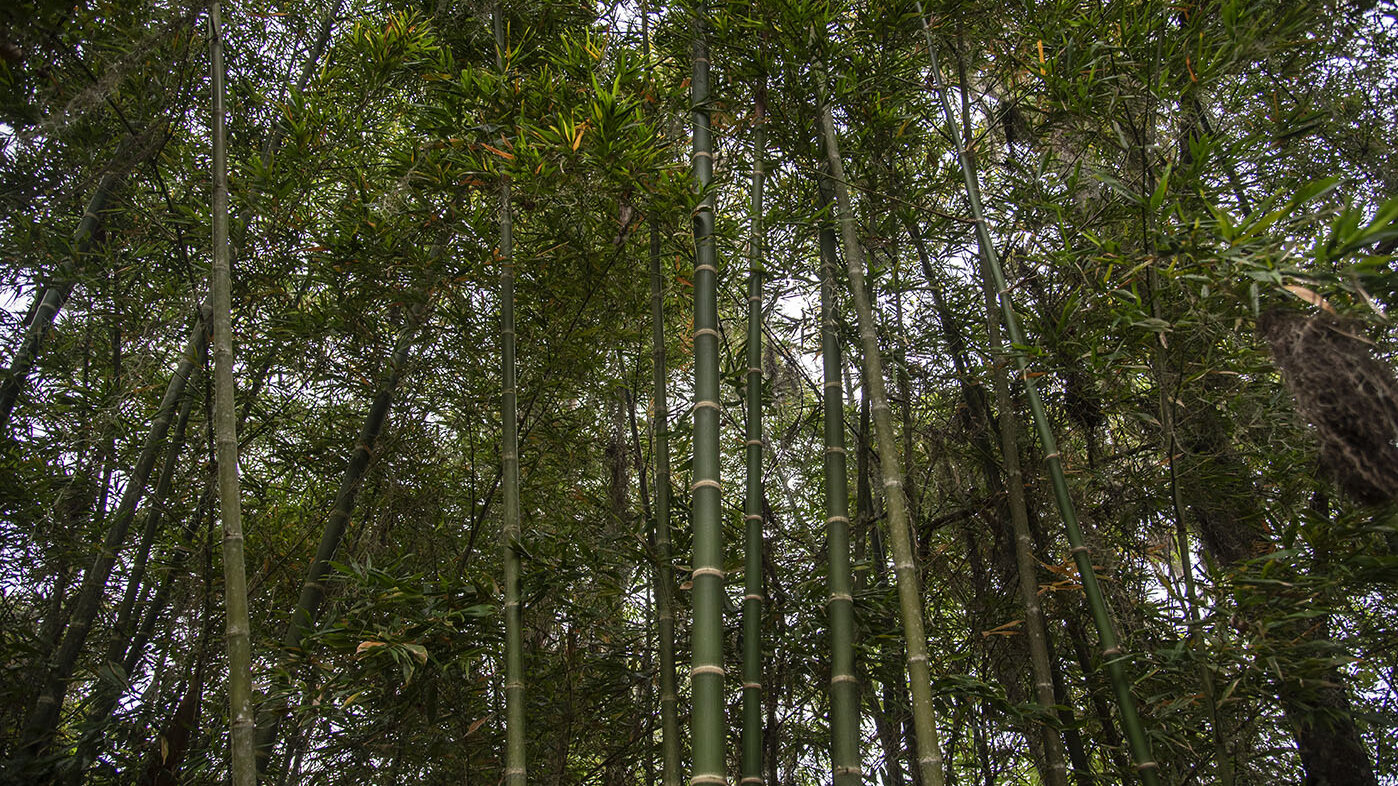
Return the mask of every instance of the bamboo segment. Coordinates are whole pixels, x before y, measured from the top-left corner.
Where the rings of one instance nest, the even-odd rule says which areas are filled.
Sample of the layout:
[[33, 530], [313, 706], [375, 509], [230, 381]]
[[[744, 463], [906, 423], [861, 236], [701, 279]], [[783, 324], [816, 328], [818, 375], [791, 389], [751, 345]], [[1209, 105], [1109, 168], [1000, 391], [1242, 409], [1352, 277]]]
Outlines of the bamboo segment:
[[706, 32], [707, 4], [701, 1], [698, 7], [698, 27], [694, 37], [691, 94], [693, 121], [693, 170], [700, 201], [693, 217], [696, 257], [694, 273], [694, 346], [693, 509], [692, 714], [693, 761], [690, 782], [692, 786], [720, 786], [726, 783], [723, 642], [724, 570], [720, 472], [720, 419], [716, 258], [714, 242], [714, 208], [710, 188], [713, 166], [709, 111], [709, 65]]
[[[1028, 372], [1028, 361], [1023, 353], [1015, 352], [1014, 356], [1044, 453], [1056, 500], [1094, 621], [1098, 628], [1103, 657], [1116, 698], [1135, 764], [1143, 783], [1153, 786], [1158, 783], [1157, 769], [1122, 662], [1122, 652], [1081, 531], [1062, 467], [1056, 440], [1033, 379]], [[982, 259], [982, 274], [999, 295], [999, 304], [1011, 346], [1024, 346], [1024, 338], [995, 247], [989, 233], [980, 200], [978, 178], [969, 150], [965, 146], [943, 78], [928, 24], [919, 0], [918, 11], [922, 19], [933, 79], [941, 100], [947, 127], [957, 151]]]

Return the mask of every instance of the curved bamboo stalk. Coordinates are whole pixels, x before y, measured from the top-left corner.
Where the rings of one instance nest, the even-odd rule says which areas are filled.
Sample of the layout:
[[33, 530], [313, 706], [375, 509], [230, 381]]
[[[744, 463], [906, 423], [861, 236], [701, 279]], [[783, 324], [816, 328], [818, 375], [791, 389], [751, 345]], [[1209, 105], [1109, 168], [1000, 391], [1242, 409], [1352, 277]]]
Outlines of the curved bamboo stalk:
[[[1056, 439], [1034, 382], [1028, 371], [1028, 360], [1022, 352], [1015, 352], [1014, 357], [1041, 443], [1057, 503], [1093, 618], [1098, 628], [1103, 657], [1117, 701], [1135, 764], [1143, 783], [1154, 786], [1158, 783], [1157, 768], [1121, 659], [1123, 655], [1080, 528], [1060, 460]], [[927, 19], [918, 0], [917, 7], [922, 20], [932, 75], [942, 106], [947, 127], [957, 151], [982, 259], [982, 275], [999, 295], [999, 304], [1011, 346], [1024, 346], [1024, 338], [995, 247], [989, 233], [980, 199], [978, 177], [969, 150], [965, 145], [942, 75]]]

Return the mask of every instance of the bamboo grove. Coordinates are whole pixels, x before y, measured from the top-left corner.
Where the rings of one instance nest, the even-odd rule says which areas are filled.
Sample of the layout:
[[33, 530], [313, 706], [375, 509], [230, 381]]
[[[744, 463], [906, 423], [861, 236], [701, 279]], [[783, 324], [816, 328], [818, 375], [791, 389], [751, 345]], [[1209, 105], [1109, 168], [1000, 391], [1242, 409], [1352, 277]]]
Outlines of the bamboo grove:
[[0, 782], [82, 784], [600, 783], [708, 786], [1286, 783], [1363, 786], [1398, 782], [1398, 396], [1392, 311], [1398, 307], [1398, 16], [1374, 0], [999, 0], [694, 0], [675, 4], [338, 0], [307, 4], [24, 0], [0, 11]]

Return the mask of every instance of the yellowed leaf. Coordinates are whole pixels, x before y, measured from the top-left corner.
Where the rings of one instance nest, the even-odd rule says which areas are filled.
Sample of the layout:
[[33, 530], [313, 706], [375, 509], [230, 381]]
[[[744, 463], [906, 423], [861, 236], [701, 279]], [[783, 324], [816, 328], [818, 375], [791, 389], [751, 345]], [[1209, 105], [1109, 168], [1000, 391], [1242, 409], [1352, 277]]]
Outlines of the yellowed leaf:
[[356, 648], [356, 655], [361, 654], [377, 647], [387, 646], [385, 642], [377, 641], [364, 641]]
[[1284, 285], [1283, 288], [1309, 304], [1319, 307], [1324, 311], [1332, 314], [1336, 313], [1334, 309], [1322, 295], [1308, 288], [1297, 285]]

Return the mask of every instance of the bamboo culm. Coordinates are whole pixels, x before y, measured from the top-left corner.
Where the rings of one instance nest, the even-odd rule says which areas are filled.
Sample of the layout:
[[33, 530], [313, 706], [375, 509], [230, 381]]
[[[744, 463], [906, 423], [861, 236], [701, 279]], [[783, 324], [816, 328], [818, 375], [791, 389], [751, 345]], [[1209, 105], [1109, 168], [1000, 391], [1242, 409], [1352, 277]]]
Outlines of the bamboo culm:
[[743, 786], [759, 786], [763, 783], [762, 626], [764, 594], [762, 567], [764, 542], [762, 504], [762, 366], [763, 252], [762, 229], [763, 205], [763, 159], [765, 151], [765, 84], [759, 84], [754, 104], [753, 156], [750, 208], [748, 315], [746, 354], [746, 462], [744, 571], [745, 591], [742, 612], [743, 649], [743, 675], [740, 779]]
[[[505, 703], [506, 757], [504, 779], [506, 786], [525, 786], [527, 779], [526, 765], [522, 611], [521, 606], [521, 548], [520, 479], [515, 334], [513, 232], [510, 183], [503, 175], [499, 187], [499, 240], [502, 378], [502, 467], [503, 519], [501, 533], [503, 560], [505, 647]], [[506, 51], [508, 44], [502, 5], [497, 2], [493, 8], [492, 19], [498, 69], [506, 73]]]
[[903, 472], [884, 381], [882, 356], [877, 337], [872, 305], [865, 285], [863, 252], [858, 239], [846, 178], [836, 135], [832, 110], [828, 101], [822, 101], [821, 123], [826, 155], [834, 188], [850, 286], [855, 306], [864, 361], [864, 378], [870, 398], [877, 444], [881, 446], [880, 456], [888, 524], [898, 591], [900, 614], [904, 628], [913, 720], [919, 755], [918, 767], [925, 786], [945, 786], [944, 762], [936, 725], [931, 689], [931, 673], [923, 617], [923, 599], [916, 565], [906, 498], [903, 489]]
[[693, 172], [700, 201], [692, 217], [696, 252], [694, 272], [694, 402], [692, 515], [693, 525], [692, 584], [692, 759], [691, 786], [721, 786], [727, 782], [726, 773], [724, 707], [723, 624], [724, 590], [722, 510], [720, 479], [720, 417], [716, 256], [714, 240], [714, 205], [710, 190], [713, 168], [712, 141], [710, 127], [709, 65], [707, 41], [707, 4], [700, 0], [693, 44], [691, 99], [693, 122]]
[[84, 732], [79, 742], [74, 760], [66, 769], [64, 776], [66, 782], [72, 784], [80, 782], [85, 771], [96, 758], [106, 732], [106, 724], [130, 681], [136, 664], [129, 661], [128, 654], [134, 646], [136, 633], [137, 602], [147, 584], [145, 580], [151, 549], [166, 517], [166, 505], [176, 469], [186, 441], [187, 427], [196, 398], [186, 385], [172, 438], [147, 511], [145, 524], [126, 588], [120, 603], [105, 655], [105, 667], [113, 671], [119, 681], [103, 680], [96, 685], [86, 715]]
[[14, 765], [23, 771], [32, 759], [45, 751], [57, 726], [69, 681], [100, 608], [105, 587], [155, 465], [165, 447], [177, 405], [203, 351], [202, 346], [206, 333], [202, 317], [195, 324], [153, 419], [139, 458], [120, 500], [94, 562], [85, 575], [62, 640], [46, 667], [38, 698], [27, 718], [21, 734], [24, 744], [16, 753]]
[[[1028, 372], [1028, 360], [1022, 352], [1015, 352], [1014, 357], [1041, 443], [1055, 496], [1091, 613], [1098, 630], [1102, 653], [1137, 771], [1145, 786], [1158, 785], [1158, 769], [1137, 710], [1122, 660], [1122, 652], [1081, 531], [1062, 467], [1055, 436], [1033, 379]], [[943, 108], [946, 125], [957, 151], [969, 205], [980, 250], [982, 274], [998, 295], [1000, 309], [1011, 346], [1024, 346], [1024, 338], [995, 247], [990, 237], [980, 199], [978, 179], [970, 152], [965, 145], [943, 77], [928, 22], [919, 0], [917, 7], [922, 19], [932, 78]]]
[[[417, 328], [425, 320], [428, 307], [425, 303], [411, 313], [406, 324], [398, 333], [388, 375], [379, 388], [358, 434], [324, 529], [319, 547], [307, 571], [296, 607], [293, 611], [282, 641], [283, 648], [294, 653], [304, 652], [306, 638], [316, 623], [325, 591], [324, 580], [345, 533], [364, 476], [374, 456], [374, 446], [387, 420], [395, 392], [405, 371]], [[279, 726], [288, 709], [284, 696], [270, 703], [258, 725], [257, 742], [259, 770], [264, 772], [276, 742]]]
[[[830, 640], [830, 704], [831, 760], [834, 786], [854, 786], [863, 780], [859, 748], [859, 713], [860, 687], [854, 672], [854, 629], [853, 584], [850, 551], [850, 527], [842, 381], [843, 373], [834, 298], [835, 277], [838, 264], [837, 238], [834, 227], [827, 222], [820, 229], [819, 244], [821, 260], [821, 338], [823, 373], [822, 406], [824, 437], [824, 478], [827, 542], [828, 619]], [[828, 211], [830, 204], [828, 184], [821, 183], [824, 206]]]
[[80, 261], [92, 252], [93, 242], [101, 223], [101, 216], [113, 194], [124, 178], [124, 172], [109, 172], [102, 177], [88, 203], [74, 235], [72, 255], [64, 259], [55, 272], [50, 283], [37, 295], [38, 301], [30, 320], [25, 326], [21, 342], [0, 386], [0, 432], [6, 429], [30, 372], [58, 313], [70, 297], [76, 283]]
[[227, 678], [230, 726], [231, 772], [233, 786], [255, 786], [257, 777], [254, 741], [255, 727], [252, 704], [251, 645], [238, 470], [237, 418], [231, 326], [231, 271], [228, 229], [228, 181], [225, 128], [223, 40], [219, 0], [210, 1], [210, 51], [213, 97], [213, 261], [211, 275], [211, 303], [213, 334], [215, 436], [222, 531], [226, 634], [229, 673]]
[[661, 781], [663, 786], [680, 786], [680, 759], [677, 676], [675, 658], [675, 605], [670, 510], [671, 481], [669, 440], [668, 379], [663, 307], [664, 281], [661, 266], [661, 240], [659, 228], [652, 223], [650, 235], [650, 270], [653, 370], [653, 400], [655, 439], [655, 592], [657, 607], [657, 623], [662, 742], [662, 762]]

